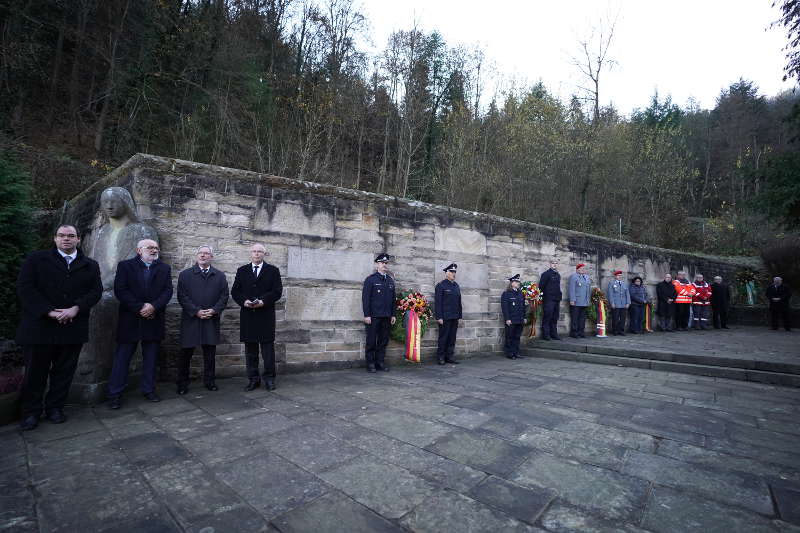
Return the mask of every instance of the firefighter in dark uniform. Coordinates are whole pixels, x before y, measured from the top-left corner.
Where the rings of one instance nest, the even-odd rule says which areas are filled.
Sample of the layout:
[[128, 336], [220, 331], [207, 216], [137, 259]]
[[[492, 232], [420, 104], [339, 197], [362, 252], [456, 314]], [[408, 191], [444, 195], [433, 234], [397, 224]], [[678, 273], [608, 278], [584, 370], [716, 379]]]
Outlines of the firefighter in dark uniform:
[[557, 331], [557, 326], [559, 315], [559, 309], [562, 297], [560, 274], [557, 269], [558, 265], [558, 260], [554, 258], [550, 262], [550, 268], [541, 274], [539, 283], [539, 287], [542, 292], [543, 303], [542, 326], [542, 340], [561, 340]]
[[364, 282], [362, 292], [362, 303], [366, 333], [365, 355], [367, 371], [373, 374], [376, 370], [389, 371], [389, 367], [385, 362], [385, 352], [389, 341], [390, 329], [396, 319], [394, 315], [395, 293], [395, 281], [387, 272], [388, 254], [382, 253], [375, 258], [375, 264], [376, 272], [367, 277]]
[[524, 295], [520, 289], [521, 284], [520, 279], [520, 275], [517, 274], [508, 279], [509, 283], [508, 287], [503, 293], [501, 297], [501, 306], [505, 323], [505, 336], [504, 351], [507, 358], [512, 359], [516, 359], [524, 357], [519, 353], [520, 343], [520, 338], [525, 320], [526, 312]]
[[462, 316], [461, 290], [455, 279], [457, 271], [457, 266], [454, 262], [443, 269], [447, 277], [435, 286], [435, 297], [434, 314], [439, 326], [437, 353], [438, 364], [443, 366], [445, 363], [460, 364], [453, 359], [458, 323]]

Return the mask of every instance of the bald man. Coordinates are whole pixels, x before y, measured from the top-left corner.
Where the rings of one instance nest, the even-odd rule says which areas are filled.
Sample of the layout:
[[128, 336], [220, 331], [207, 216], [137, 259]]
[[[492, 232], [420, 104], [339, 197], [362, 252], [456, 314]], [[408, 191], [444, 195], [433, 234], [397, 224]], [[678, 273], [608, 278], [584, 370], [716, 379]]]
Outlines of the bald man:
[[119, 302], [119, 317], [117, 329], [117, 345], [108, 390], [111, 409], [120, 409], [122, 396], [127, 384], [130, 362], [139, 342], [142, 348], [142, 362], [141, 391], [147, 400], [154, 402], [161, 401], [155, 390], [155, 379], [157, 359], [161, 342], [165, 334], [165, 309], [173, 294], [171, 271], [170, 266], [160, 261], [158, 243], [149, 239], [143, 239], [137, 244], [136, 257], [118, 263], [114, 285], [114, 293]]

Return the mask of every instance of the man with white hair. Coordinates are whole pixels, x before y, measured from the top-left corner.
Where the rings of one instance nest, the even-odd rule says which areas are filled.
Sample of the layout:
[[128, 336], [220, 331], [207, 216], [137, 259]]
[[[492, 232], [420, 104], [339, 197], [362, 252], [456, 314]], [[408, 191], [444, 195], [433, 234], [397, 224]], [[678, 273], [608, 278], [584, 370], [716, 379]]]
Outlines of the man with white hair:
[[214, 256], [212, 247], [206, 245], [198, 248], [196, 254], [196, 264], [178, 274], [177, 296], [182, 309], [180, 332], [181, 353], [178, 363], [177, 394], [182, 395], [188, 393], [190, 363], [195, 347], [200, 346], [203, 354], [203, 382], [208, 391], [218, 391], [215, 381], [215, 366], [216, 346], [220, 340], [220, 317], [228, 302], [229, 290], [225, 274], [211, 265]]
[[[276, 324], [275, 305], [282, 295], [282, 282], [279, 268], [264, 261], [266, 250], [264, 245], [257, 243], [250, 247], [250, 262], [238, 268], [231, 291], [231, 296], [240, 307], [240, 340], [245, 346], [245, 359], [247, 374], [249, 380], [245, 390], [252, 391], [260, 385], [262, 376], [266, 390], [275, 390], [276, 366], [274, 345]], [[263, 374], [259, 374], [259, 349], [263, 360]]]
[[142, 359], [141, 392], [150, 402], [159, 402], [160, 398], [155, 391], [155, 380], [157, 359], [161, 342], [165, 335], [165, 309], [173, 294], [171, 267], [159, 260], [159, 245], [155, 240], [143, 239], [137, 243], [136, 257], [118, 263], [114, 285], [114, 293], [119, 302], [119, 316], [117, 328], [117, 347], [114, 357], [108, 392], [111, 409], [120, 409], [123, 390], [127, 387], [130, 361], [138, 346], [141, 342]]

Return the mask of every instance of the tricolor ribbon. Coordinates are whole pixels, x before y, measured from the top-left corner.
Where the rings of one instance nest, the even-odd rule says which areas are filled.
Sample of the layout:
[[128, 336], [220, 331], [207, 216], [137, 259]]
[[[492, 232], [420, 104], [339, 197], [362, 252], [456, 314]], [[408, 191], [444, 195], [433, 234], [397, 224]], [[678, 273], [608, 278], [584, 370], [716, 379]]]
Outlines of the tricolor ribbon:
[[646, 332], [653, 332], [652, 325], [652, 304], [648, 302], [645, 304], [644, 315], [644, 321], [643, 325]]
[[607, 337], [606, 332], [606, 312], [605, 303], [600, 299], [597, 304], [597, 313], [596, 336], [603, 338]]
[[421, 324], [418, 314], [413, 310], [408, 310], [406, 316], [406, 350], [405, 359], [410, 362], [417, 363], [421, 363]]
[[530, 307], [530, 316], [531, 328], [528, 337], [532, 338], [536, 337], [536, 311], [538, 306], [538, 302], [532, 299]]

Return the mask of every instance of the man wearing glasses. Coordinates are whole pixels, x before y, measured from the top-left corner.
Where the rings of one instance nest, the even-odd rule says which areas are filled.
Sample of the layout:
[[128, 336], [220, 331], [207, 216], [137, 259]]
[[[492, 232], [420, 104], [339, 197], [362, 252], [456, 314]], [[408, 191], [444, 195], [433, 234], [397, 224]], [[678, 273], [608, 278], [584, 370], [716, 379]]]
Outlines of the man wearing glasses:
[[160, 344], [165, 335], [165, 309], [173, 294], [171, 267], [159, 260], [159, 246], [155, 241], [148, 239], [140, 240], [137, 246], [137, 257], [119, 262], [114, 283], [114, 293], [120, 304], [117, 331], [117, 347], [114, 358], [108, 393], [111, 409], [121, 408], [121, 396], [127, 385], [130, 362], [139, 342], [142, 348], [142, 363], [141, 390], [146, 399], [152, 402], [159, 402], [161, 398], [154, 392], [156, 367]]
[[77, 365], [82, 345], [87, 341], [90, 310], [101, 299], [102, 287], [98, 263], [84, 255], [78, 247], [81, 238], [73, 225], [63, 225], [57, 228], [54, 238], [55, 248], [31, 253], [22, 265], [17, 282], [17, 291], [21, 306], [21, 317], [16, 340], [24, 349], [26, 360], [26, 372], [21, 394], [23, 415], [21, 430], [36, 429], [43, 410], [51, 423], [59, 424], [66, 420], [63, 410]]

